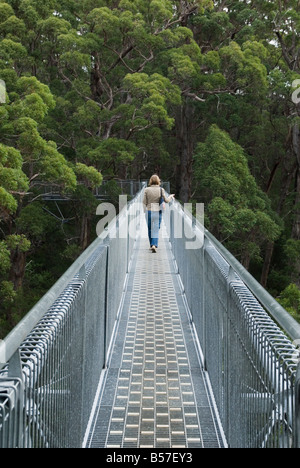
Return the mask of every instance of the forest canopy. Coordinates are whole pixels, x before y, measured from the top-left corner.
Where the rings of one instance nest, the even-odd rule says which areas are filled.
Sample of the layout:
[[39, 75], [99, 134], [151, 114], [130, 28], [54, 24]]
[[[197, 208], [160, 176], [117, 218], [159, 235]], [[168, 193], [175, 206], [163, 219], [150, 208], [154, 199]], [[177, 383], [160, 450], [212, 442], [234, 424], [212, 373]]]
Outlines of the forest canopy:
[[[0, 338], [7, 333], [95, 237], [96, 201], [92, 192], [106, 180], [114, 200], [117, 179], [146, 179], [155, 172], [171, 183], [172, 190], [182, 202], [195, 201], [206, 203], [206, 225], [256, 277], [300, 320], [300, 56], [300, 6], [297, 0], [244, 0], [25, 0], [0, 0]], [[49, 185], [62, 194], [72, 194], [68, 203], [44, 202], [43, 194]]]

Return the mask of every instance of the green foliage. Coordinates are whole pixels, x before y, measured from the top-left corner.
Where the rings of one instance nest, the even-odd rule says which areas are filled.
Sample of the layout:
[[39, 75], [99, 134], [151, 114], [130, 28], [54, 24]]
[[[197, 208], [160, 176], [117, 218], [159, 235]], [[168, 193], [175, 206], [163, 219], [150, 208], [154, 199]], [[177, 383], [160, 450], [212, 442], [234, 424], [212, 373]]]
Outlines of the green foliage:
[[7, 242], [1, 241], [0, 244], [0, 273], [1, 275], [6, 273], [9, 270], [10, 266], [10, 252], [6, 243]]
[[8, 249], [12, 251], [17, 250], [24, 253], [27, 252], [30, 248], [31, 244], [29, 240], [22, 234], [23, 235], [10, 235], [6, 237], [6, 244]]
[[[16, 291], [15, 291], [12, 283], [8, 281], [3, 281], [0, 285], [0, 296], [1, 302], [4, 308], [8, 308], [9, 307], [13, 304], [15, 299], [17, 295]], [[0, 324], [0, 331], [1, 329], [1, 322]]]
[[55, 220], [48, 215], [44, 210], [42, 204], [38, 202], [25, 206], [21, 211], [16, 221], [16, 224], [19, 232], [23, 233], [30, 239], [32, 243], [39, 242], [45, 239], [46, 235], [49, 230], [54, 230], [56, 225]]
[[133, 161], [135, 156], [138, 152], [138, 149], [134, 143], [126, 140], [114, 138], [110, 138], [105, 140], [98, 144], [96, 148], [88, 152], [88, 156], [90, 161], [97, 165], [100, 169], [104, 171], [108, 174], [114, 175], [116, 171], [118, 171], [122, 165], [126, 166]]
[[[119, 193], [114, 178], [147, 179], [154, 171], [172, 182], [172, 190], [185, 202], [190, 197], [205, 202], [208, 227], [248, 266], [260, 270], [269, 245], [274, 243], [274, 255], [270, 267], [270, 288], [278, 292], [290, 283], [299, 285], [299, 238], [295, 233], [300, 214], [296, 175], [299, 171], [299, 156], [295, 152], [294, 130], [299, 123], [299, 113], [290, 96], [297, 90], [291, 83], [300, 78], [299, 49], [300, 12], [298, 3], [292, 0], [285, 9], [279, 1], [227, 2], [204, 0], [83, 0], [79, 2], [72, 0], [1, 0], [0, 5], [0, 79], [6, 83], [6, 102], [0, 106], [0, 333], [9, 329], [92, 240], [96, 200], [92, 193], [105, 179], [112, 199], [117, 202]], [[42, 202], [42, 194], [48, 185], [73, 199], [67, 204], [59, 205]]]
[[144, 73], [134, 73], [126, 76], [124, 80], [125, 89], [131, 94], [137, 107], [135, 110], [135, 118], [133, 122], [135, 126], [139, 129], [157, 124], [165, 124], [167, 129], [171, 129], [174, 124], [174, 119], [170, 118], [167, 111], [167, 104], [180, 104], [180, 92], [178, 88], [172, 84], [170, 80], [158, 74], [154, 74], [150, 76]]
[[281, 228], [275, 220], [275, 216], [268, 207], [267, 199], [257, 185], [255, 179], [251, 174], [246, 156], [242, 148], [231, 140], [228, 134], [221, 130], [214, 124], [210, 129], [205, 143], [198, 144], [195, 156], [195, 175], [199, 181], [201, 191], [207, 203], [207, 211], [210, 229], [221, 239], [230, 239], [231, 244], [235, 247], [236, 253], [242, 252], [242, 260], [247, 266], [252, 258], [259, 258], [260, 248], [264, 241], [275, 241], [281, 233]]
[[1, 144], [0, 145], [0, 209], [3, 214], [15, 213], [17, 209], [17, 201], [11, 192], [24, 191], [28, 190], [28, 180], [22, 169], [22, 157], [19, 151], [14, 148]]
[[261, 43], [255, 43], [246, 41], [242, 48], [235, 42], [231, 42], [228, 46], [221, 48], [220, 55], [223, 69], [224, 67], [231, 74], [231, 78], [235, 81], [237, 88], [241, 88], [246, 93], [250, 92], [260, 95], [265, 95], [267, 88], [267, 70], [260, 58], [265, 58], [267, 54], [267, 51]]
[[283, 307], [290, 312], [293, 317], [297, 320], [300, 321], [300, 291], [296, 284], [290, 284], [281, 294], [279, 299], [278, 300]]
[[102, 175], [93, 167], [89, 167], [84, 164], [80, 163], [76, 163], [76, 173], [78, 177], [82, 179], [85, 183], [86, 186], [90, 186], [91, 188], [95, 188], [99, 187], [102, 183], [103, 179]]

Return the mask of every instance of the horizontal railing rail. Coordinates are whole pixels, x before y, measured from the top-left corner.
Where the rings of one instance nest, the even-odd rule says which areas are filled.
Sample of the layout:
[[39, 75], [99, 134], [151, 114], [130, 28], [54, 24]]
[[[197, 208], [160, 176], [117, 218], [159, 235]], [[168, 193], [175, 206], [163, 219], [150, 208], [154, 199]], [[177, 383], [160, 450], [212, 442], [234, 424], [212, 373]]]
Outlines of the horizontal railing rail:
[[300, 325], [281, 305], [275, 298], [270, 295], [267, 290], [263, 288], [259, 282], [252, 276], [230, 252], [212, 235], [209, 231], [205, 230], [205, 236], [215, 247], [227, 262], [234, 270], [253, 294], [259, 301], [274, 320], [278, 323], [291, 339], [295, 341], [300, 339]]
[[[115, 199], [120, 194], [127, 195], [133, 199], [141, 189], [148, 182], [144, 181], [130, 180], [112, 179], [112, 180], [104, 180], [100, 187], [90, 190], [94, 197], [100, 201]], [[62, 192], [60, 185], [51, 185], [42, 183], [37, 180], [34, 185], [38, 188], [39, 195], [36, 195], [37, 198], [41, 198], [45, 201], [60, 202], [67, 202], [71, 200], [75, 200], [79, 196], [71, 192]], [[163, 185], [168, 192], [170, 189], [170, 182], [164, 182]]]

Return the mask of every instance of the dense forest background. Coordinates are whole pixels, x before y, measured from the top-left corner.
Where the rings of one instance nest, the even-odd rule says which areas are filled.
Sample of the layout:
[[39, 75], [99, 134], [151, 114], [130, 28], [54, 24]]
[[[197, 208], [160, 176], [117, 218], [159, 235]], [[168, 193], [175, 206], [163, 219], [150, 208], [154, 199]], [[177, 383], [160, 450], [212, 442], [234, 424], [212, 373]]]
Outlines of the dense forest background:
[[[97, 203], [91, 191], [108, 180], [112, 199], [117, 195], [115, 179], [145, 179], [155, 172], [171, 183], [172, 189], [182, 202], [197, 201], [206, 203], [206, 225], [296, 318], [300, 319], [300, 103], [300, 5], [298, 0], [253, 0], [0, 0], [0, 126], [0, 339], [11, 329], [97, 235], [94, 226]], [[44, 201], [42, 195], [48, 185], [55, 186], [59, 192], [72, 194], [71, 202], [58, 204]]]

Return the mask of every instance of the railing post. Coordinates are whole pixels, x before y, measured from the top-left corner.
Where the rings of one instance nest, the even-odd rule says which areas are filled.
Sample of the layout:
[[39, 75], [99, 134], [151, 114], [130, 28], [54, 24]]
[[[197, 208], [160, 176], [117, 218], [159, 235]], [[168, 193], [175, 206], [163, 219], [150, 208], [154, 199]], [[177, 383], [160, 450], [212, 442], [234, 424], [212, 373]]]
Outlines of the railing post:
[[126, 242], [126, 247], [127, 251], [126, 254], [127, 258], [126, 262], [127, 266], [126, 271], [127, 275], [129, 273], [130, 259], [130, 232], [131, 220], [132, 218], [130, 212], [131, 207], [127, 203], [126, 214], [127, 231]]
[[200, 337], [200, 344], [202, 349], [203, 355], [203, 362], [204, 368], [207, 372], [207, 350], [208, 332], [206, 324], [207, 320], [206, 313], [206, 293], [207, 289], [206, 278], [206, 264], [205, 266], [206, 258], [206, 250], [208, 243], [207, 237], [204, 237], [204, 242], [202, 250], [202, 301], [201, 308], [202, 318], [201, 316], [202, 322], [202, 337]]
[[170, 209], [170, 214], [169, 212], [170, 220], [170, 241], [174, 249], [174, 213], [173, 209]]
[[231, 414], [235, 411], [231, 404], [231, 385], [229, 369], [232, 364], [230, 354], [230, 350], [232, 350], [231, 337], [230, 323], [231, 319], [230, 315], [231, 307], [231, 302], [230, 298], [231, 288], [232, 285], [236, 279], [235, 272], [231, 265], [229, 265], [229, 268], [227, 280], [227, 301], [225, 314], [223, 316], [223, 322], [222, 324], [223, 328], [222, 332], [223, 340], [222, 346], [223, 350], [223, 368], [224, 366], [223, 374], [224, 396], [224, 401], [225, 405], [224, 412], [224, 428], [227, 438], [228, 444], [230, 445], [232, 430], [231, 418]]
[[107, 251], [106, 262], [106, 268], [105, 289], [105, 310], [104, 331], [104, 368], [108, 367], [107, 366], [108, 350], [109, 343], [108, 336], [108, 323], [109, 303], [109, 299], [108, 301], [109, 295], [109, 248], [110, 250], [109, 241], [109, 234], [106, 239], [106, 243], [105, 243]]
[[11, 435], [10, 433], [9, 436], [14, 438], [11, 446], [14, 448], [22, 448], [26, 445], [24, 439], [25, 434], [23, 429], [24, 423], [24, 410], [25, 412], [24, 403], [24, 379], [19, 349], [18, 349], [11, 358], [9, 362], [8, 371], [8, 378], [14, 380], [19, 381], [19, 388], [15, 398], [15, 406], [16, 418], [15, 416], [16, 428]]
[[295, 415], [294, 434], [294, 447], [292, 448], [300, 448], [300, 364], [299, 362], [296, 374], [295, 385]]
[[78, 443], [73, 444], [75, 449], [84, 437], [84, 398], [85, 390], [84, 392], [86, 369], [86, 345], [87, 335], [86, 331], [87, 327], [87, 319], [86, 315], [87, 311], [87, 288], [86, 281], [87, 275], [86, 270], [86, 266], [87, 265], [83, 264], [79, 271], [78, 279], [82, 284], [83, 291], [84, 297], [84, 310], [81, 310], [82, 324], [82, 339], [81, 344], [82, 348], [81, 367], [81, 383], [78, 382], [78, 389], [80, 389], [80, 393], [75, 397], [80, 398], [80, 427], [78, 431]]

